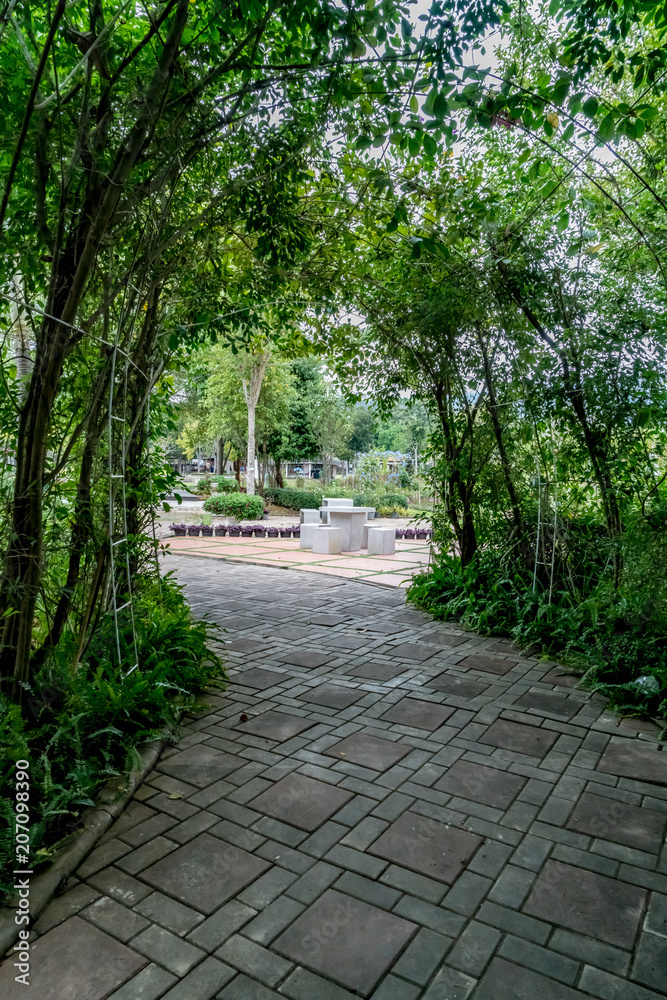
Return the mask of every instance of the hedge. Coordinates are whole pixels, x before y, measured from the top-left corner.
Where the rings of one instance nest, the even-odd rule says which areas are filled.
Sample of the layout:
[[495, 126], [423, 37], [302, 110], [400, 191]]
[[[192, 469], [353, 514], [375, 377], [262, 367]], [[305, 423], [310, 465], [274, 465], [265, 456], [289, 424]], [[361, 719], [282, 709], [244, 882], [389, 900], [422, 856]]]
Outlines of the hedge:
[[265, 497], [278, 505], [294, 510], [307, 509], [319, 509], [322, 505], [322, 499], [324, 495], [321, 491], [303, 490], [288, 488], [269, 487], [265, 489]]
[[236, 517], [240, 520], [261, 518], [264, 510], [264, 502], [261, 496], [232, 493], [231, 494], [215, 495], [206, 500], [204, 504], [204, 510], [214, 514], [219, 514]]

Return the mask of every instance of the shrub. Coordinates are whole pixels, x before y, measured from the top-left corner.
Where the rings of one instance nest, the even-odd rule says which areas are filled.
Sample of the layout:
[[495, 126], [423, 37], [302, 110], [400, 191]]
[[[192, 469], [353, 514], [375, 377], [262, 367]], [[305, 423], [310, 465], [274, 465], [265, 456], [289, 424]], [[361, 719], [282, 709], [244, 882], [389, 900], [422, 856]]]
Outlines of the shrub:
[[407, 510], [408, 506], [407, 498], [404, 495], [396, 493], [387, 493], [382, 499], [387, 506], [402, 508]]
[[266, 498], [281, 506], [294, 510], [307, 509], [318, 509], [322, 504], [322, 498], [324, 494], [321, 490], [302, 490], [287, 488], [270, 487], [265, 490]]
[[238, 494], [231, 493], [211, 497], [205, 501], [204, 509], [211, 513], [237, 517], [240, 520], [244, 520], [262, 517], [264, 509], [264, 502], [262, 497], [254, 495]]
[[212, 489], [212, 478], [209, 476], [204, 476], [199, 479], [196, 485], [196, 491], [198, 495], [203, 496], [211, 495]]
[[236, 479], [223, 476], [217, 476], [216, 478], [218, 493], [231, 493], [239, 491], [239, 485]]

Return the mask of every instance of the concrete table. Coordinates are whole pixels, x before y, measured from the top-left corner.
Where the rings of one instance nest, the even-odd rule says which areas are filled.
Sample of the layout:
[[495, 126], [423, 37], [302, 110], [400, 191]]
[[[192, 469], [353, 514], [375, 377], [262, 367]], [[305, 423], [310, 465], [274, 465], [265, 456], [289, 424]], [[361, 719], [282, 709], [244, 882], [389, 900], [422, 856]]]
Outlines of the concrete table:
[[332, 508], [339, 508], [347, 509], [353, 507], [353, 498], [328, 498], [322, 497], [322, 505], [319, 509], [321, 519], [323, 524], [330, 524], [329, 513]]
[[358, 551], [363, 547], [364, 525], [369, 514], [375, 512], [374, 508], [351, 507], [335, 508], [328, 508], [329, 523], [332, 527], [341, 528], [341, 545], [342, 551]]

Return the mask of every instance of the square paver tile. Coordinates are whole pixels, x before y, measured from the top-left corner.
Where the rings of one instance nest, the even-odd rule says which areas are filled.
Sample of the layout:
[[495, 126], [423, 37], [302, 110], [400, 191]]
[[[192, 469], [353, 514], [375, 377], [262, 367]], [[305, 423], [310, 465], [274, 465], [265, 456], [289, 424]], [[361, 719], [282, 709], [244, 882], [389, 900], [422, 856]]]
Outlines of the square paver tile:
[[485, 744], [536, 757], [544, 757], [558, 739], [558, 733], [548, 730], [503, 719], [499, 719], [489, 727], [484, 735], [478, 741]]
[[487, 689], [488, 684], [483, 681], [470, 678], [464, 678], [445, 672], [434, 678], [427, 679], [424, 683], [424, 686], [438, 690], [448, 694], [463, 698], [470, 699], [479, 695]]
[[483, 841], [479, 836], [453, 827], [436, 820], [409, 811], [404, 813], [368, 848], [369, 852], [447, 884], [453, 883]]
[[413, 698], [407, 697], [397, 703], [381, 716], [382, 720], [405, 726], [432, 731], [440, 727], [448, 717], [456, 711], [453, 707]]
[[269, 710], [235, 727], [237, 730], [280, 742], [287, 740], [310, 728], [316, 724], [314, 720], [291, 715], [277, 711]]
[[366, 692], [358, 689], [328, 683], [324, 683], [308, 690], [299, 696], [300, 700], [339, 710], [345, 709], [365, 696]]
[[201, 744], [197, 744], [173, 755], [158, 764], [158, 769], [180, 780], [202, 788], [226, 776], [243, 765], [243, 759], [217, 750], [213, 747]]
[[355, 667], [345, 672], [351, 676], [357, 676], [373, 680], [384, 681], [392, 679], [405, 671], [406, 667], [402, 665], [391, 664], [376, 662], [368, 662]]
[[203, 833], [192, 841], [178, 849], [143, 872], [140, 877], [151, 885], [203, 913], [211, 913], [270, 867], [270, 863], [207, 833]]
[[500, 958], [493, 958], [474, 995], [475, 1000], [587, 1000], [589, 995], [535, 972]]
[[304, 830], [313, 831], [340, 809], [354, 794], [300, 773], [292, 772], [249, 803], [249, 807]]
[[524, 912], [544, 920], [596, 938], [621, 948], [632, 949], [646, 899], [646, 890], [590, 871], [552, 860], [545, 864], [523, 908]]
[[517, 661], [504, 659], [499, 656], [488, 655], [475, 653], [467, 656], [459, 662], [459, 666], [469, 669], [479, 670], [498, 675], [503, 675], [507, 673], [516, 665]]
[[417, 641], [428, 643], [445, 648], [455, 648], [467, 641], [468, 636], [462, 636], [441, 632], [432, 632], [419, 637]]
[[657, 746], [640, 745], [638, 741], [632, 740], [616, 740], [612, 739], [608, 745], [597, 766], [597, 770], [604, 772], [645, 782], [661, 784], [667, 784], [667, 755], [658, 751]]
[[228, 650], [245, 653], [254, 653], [266, 649], [269, 644], [268, 640], [260, 640], [247, 637], [243, 637], [232, 642], [226, 645]]
[[569, 720], [579, 711], [582, 705], [582, 701], [558, 692], [533, 691], [527, 692], [514, 703], [517, 708], [528, 710], [547, 715], [551, 715], [564, 720]]
[[15, 976], [20, 974], [10, 958], [0, 969], [0, 994], [4, 1000], [16, 1000], [27, 995], [44, 1000], [103, 1000], [146, 965], [149, 961], [97, 928], [75, 915], [54, 928], [32, 943], [30, 950], [30, 972], [28, 989], [23, 983], [15, 981]]
[[321, 627], [335, 627], [349, 620], [350, 616], [346, 615], [341, 616], [329, 614], [318, 613], [311, 616], [309, 620], [309, 624]]
[[564, 673], [562, 669], [558, 668], [553, 668], [541, 678], [542, 682], [556, 685], [568, 688], [574, 688], [580, 680], [580, 676], [575, 674], [568, 673]]
[[245, 686], [260, 689], [269, 688], [285, 682], [290, 679], [292, 675], [264, 669], [260, 668], [253, 668], [240, 672], [233, 673], [231, 676], [232, 683], [236, 683]]
[[406, 755], [412, 752], [413, 747], [404, 744], [382, 739], [363, 732], [358, 732], [335, 744], [326, 750], [325, 754], [331, 756], [379, 771], [384, 771], [395, 764]]
[[601, 839], [616, 842], [643, 851], [658, 853], [662, 847], [667, 819], [667, 814], [589, 793], [584, 791], [567, 823], [568, 828]]
[[388, 970], [418, 928], [416, 924], [357, 899], [329, 889], [273, 942], [274, 949], [299, 964], [336, 982], [362, 996], [368, 996], [379, 980]]
[[425, 642], [419, 643], [404, 642], [397, 645], [391, 649], [390, 654], [395, 657], [406, 660], [413, 660], [418, 662], [422, 662], [428, 659], [440, 651], [439, 647], [433, 646], [428, 646]]
[[303, 649], [296, 649], [285, 654], [281, 658], [282, 662], [302, 667], [308, 669], [313, 669], [322, 666], [327, 663], [332, 659], [333, 654], [329, 653], [323, 653], [313, 650]]
[[483, 766], [466, 760], [458, 760], [452, 765], [441, 779], [433, 786], [438, 790], [499, 809], [507, 809], [516, 796], [522, 789], [527, 779], [517, 775], [502, 771], [496, 768]]

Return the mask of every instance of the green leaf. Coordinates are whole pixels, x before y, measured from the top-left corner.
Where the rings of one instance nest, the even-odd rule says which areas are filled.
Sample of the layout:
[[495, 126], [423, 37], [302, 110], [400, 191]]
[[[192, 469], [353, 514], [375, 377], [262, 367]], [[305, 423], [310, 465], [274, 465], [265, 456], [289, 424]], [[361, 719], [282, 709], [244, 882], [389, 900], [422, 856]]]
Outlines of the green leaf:
[[565, 141], [569, 141], [573, 135], [575, 130], [574, 123], [570, 122], [566, 128], [564, 132], [562, 137]]
[[651, 106], [649, 106], [637, 111], [638, 117], [645, 121], [650, 120], [654, 118], [658, 115], [658, 109]]
[[433, 109], [433, 113], [435, 117], [442, 118], [447, 114], [449, 109], [447, 100], [441, 91], [434, 100]]
[[179, 344], [179, 339], [177, 333], [171, 333], [168, 342], [168, 346], [170, 351], [174, 351], [178, 348]]
[[612, 139], [615, 134], [615, 123], [613, 114], [610, 112], [605, 117], [598, 128], [597, 137], [601, 142], [607, 142]]
[[425, 152], [429, 157], [433, 157], [437, 150], [437, 144], [431, 135], [425, 133], [423, 143]]
[[582, 109], [585, 115], [590, 118], [594, 118], [598, 110], [598, 101], [594, 96], [590, 96], [583, 102]]

